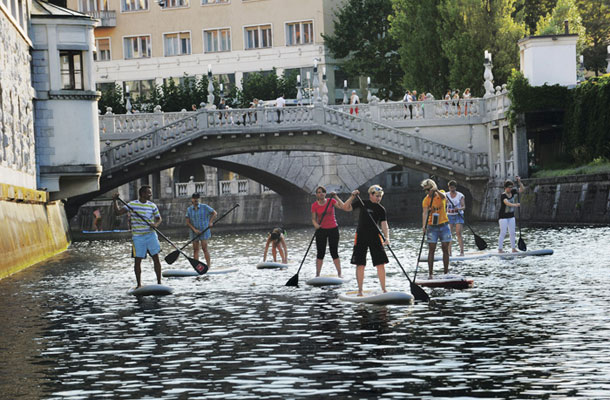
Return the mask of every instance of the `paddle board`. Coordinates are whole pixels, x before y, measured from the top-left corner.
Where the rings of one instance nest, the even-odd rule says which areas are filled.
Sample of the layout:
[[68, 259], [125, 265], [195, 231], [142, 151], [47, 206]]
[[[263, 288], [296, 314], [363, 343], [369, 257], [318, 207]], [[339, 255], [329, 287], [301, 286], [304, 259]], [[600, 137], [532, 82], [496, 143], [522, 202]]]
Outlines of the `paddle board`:
[[[539, 250], [533, 250], [524, 252], [520, 251], [516, 253], [508, 252], [503, 253], [499, 253], [496, 251], [488, 251], [468, 252], [463, 255], [465, 256], [450, 256], [449, 261], [461, 261], [477, 259], [483, 259], [491, 257], [499, 257], [506, 258], [515, 257], [532, 256], [536, 256], [553, 255], [553, 249], [541, 249]], [[438, 261], [442, 261], [442, 251], [439, 255], [438, 249], [433, 260]], [[420, 258], [420, 262], [427, 262], [427, 256]]]
[[261, 262], [256, 265], [257, 270], [258, 269], [284, 269], [288, 268], [288, 265], [286, 264], [274, 262]]
[[82, 233], [85, 234], [98, 234], [115, 233], [119, 233], [130, 232], [130, 230], [109, 230], [95, 231], [83, 230]]
[[[191, 269], [192, 270], [184, 269], [169, 269], [163, 271], [162, 274], [163, 277], [183, 277], [200, 276], [195, 270]], [[205, 275], [216, 274], [224, 274], [232, 272], [235, 272], [239, 269], [228, 267], [211, 267]]]
[[396, 292], [398, 291], [382, 293], [381, 291], [364, 291], [362, 296], [358, 296], [356, 291], [351, 291], [349, 292], [343, 293], [338, 296], [340, 300], [349, 302], [381, 305], [396, 304], [411, 304], [413, 301], [413, 296], [404, 292]]
[[333, 286], [342, 285], [345, 281], [341, 278], [334, 276], [319, 276], [306, 281], [306, 284], [312, 286], [316, 287], [327, 286]]
[[128, 295], [129, 294], [137, 296], [158, 295], [168, 295], [173, 293], [173, 289], [169, 286], [156, 284], [151, 285], [145, 285], [138, 288], [133, 288], [128, 291]]
[[437, 276], [432, 279], [419, 279], [415, 281], [416, 285], [427, 287], [438, 287], [442, 288], [463, 289], [470, 288], [473, 284], [473, 280], [460, 275], [446, 274]]

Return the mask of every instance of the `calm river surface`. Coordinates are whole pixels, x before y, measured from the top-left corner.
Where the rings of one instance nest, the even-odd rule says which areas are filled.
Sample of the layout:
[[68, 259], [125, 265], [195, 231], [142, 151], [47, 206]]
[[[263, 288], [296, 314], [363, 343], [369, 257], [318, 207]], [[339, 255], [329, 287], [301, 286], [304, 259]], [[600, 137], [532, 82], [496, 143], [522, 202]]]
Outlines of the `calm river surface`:
[[[354, 228], [342, 228], [340, 252], [346, 276], [352, 278], [343, 288], [311, 288], [303, 283], [315, 274], [313, 248], [300, 273], [300, 288], [283, 286], [296, 271], [313, 232], [310, 228], [289, 231], [287, 239], [291, 268], [283, 271], [255, 269], [262, 257], [264, 232], [216, 233], [210, 244], [216, 265], [239, 267], [239, 273], [163, 280], [176, 290], [172, 296], [138, 299], [125, 293], [134, 283], [129, 241], [79, 242], [61, 255], [0, 281], [0, 398], [82, 399], [89, 398], [162, 399], [417, 398], [610, 399], [610, 228], [598, 228], [526, 229], [522, 232], [529, 249], [554, 248], [555, 255], [508, 260], [492, 259], [454, 263], [450, 271], [475, 278], [475, 287], [468, 290], [426, 289], [435, 302], [401, 306], [370, 306], [341, 302], [338, 293], [356, 288], [353, 268], [348, 264]], [[391, 228], [392, 247], [411, 277], [422, 233], [413, 225]], [[409, 291], [409, 283], [393, 259], [387, 267], [388, 289]], [[494, 247], [498, 230], [495, 224], [474, 225], [475, 231]], [[143, 283], [154, 283], [152, 264], [149, 259], [143, 262]], [[367, 267], [365, 288], [378, 288], [374, 267]], [[333, 273], [330, 260], [326, 260], [323, 273]], [[466, 235], [468, 248], [475, 250], [471, 234]], [[171, 266], [190, 268], [183, 259]], [[172, 250], [165, 243], [163, 255]], [[427, 266], [420, 263], [422, 277]]]

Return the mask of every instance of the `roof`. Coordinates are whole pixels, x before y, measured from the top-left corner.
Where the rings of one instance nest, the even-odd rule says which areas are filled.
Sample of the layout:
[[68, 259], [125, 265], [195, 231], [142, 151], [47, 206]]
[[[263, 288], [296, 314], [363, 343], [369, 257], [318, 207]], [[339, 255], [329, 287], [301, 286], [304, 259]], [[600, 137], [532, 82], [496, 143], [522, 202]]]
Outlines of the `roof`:
[[88, 19], [92, 19], [92, 17], [86, 14], [73, 10], [55, 5], [43, 0], [33, 0], [32, 2], [31, 17], [50, 17], [54, 18], [61, 17], [79, 18]]

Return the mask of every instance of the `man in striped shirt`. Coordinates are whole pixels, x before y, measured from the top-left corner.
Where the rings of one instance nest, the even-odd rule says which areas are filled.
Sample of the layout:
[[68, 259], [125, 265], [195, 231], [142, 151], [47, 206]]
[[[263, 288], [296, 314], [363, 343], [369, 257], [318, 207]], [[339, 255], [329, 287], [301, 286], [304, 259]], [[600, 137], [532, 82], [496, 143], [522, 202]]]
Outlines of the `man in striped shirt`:
[[193, 240], [194, 259], [199, 260], [199, 247], [201, 246], [205, 259], [207, 265], [211, 267], [207, 241], [211, 236], [210, 228], [213, 226], [213, 221], [216, 217], [217, 213], [213, 208], [206, 204], [199, 204], [200, 194], [198, 193], [193, 193], [191, 200], [192, 205], [188, 207], [185, 217], [186, 217], [186, 224], [189, 228], [189, 232], [190, 240]]
[[150, 254], [153, 260], [157, 283], [161, 285], [161, 264], [159, 259], [160, 245], [156, 232], [152, 227], [157, 228], [162, 222], [158, 207], [154, 203], [149, 200], [152, 198], [152, 190], [150, 186], [145, 185], [140, 187], [138, 200], [134, 200], [128, 203], [129, 207], [125, 206], [121, 208], [118, 207], [117, 201], [119, 194], [115, 193], [113, 196], [113, 207], [116, 215], [130, 214], [133, 244], [132, 251], [135, 258], [134, 271], [136, 276], [137, 288], [141, 287], [141, 263], [142, 259], [146, 258], [146, 253]]

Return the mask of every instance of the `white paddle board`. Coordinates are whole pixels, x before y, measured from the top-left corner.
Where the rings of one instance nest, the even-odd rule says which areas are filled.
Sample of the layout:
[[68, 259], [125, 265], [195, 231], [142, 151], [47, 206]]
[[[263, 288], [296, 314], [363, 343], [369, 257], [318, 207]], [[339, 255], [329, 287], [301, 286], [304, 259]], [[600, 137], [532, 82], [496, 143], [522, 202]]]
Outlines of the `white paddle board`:
[[[504, 253], [500, 253], [496, 251], [489, 251], [467, 252], [462, 256], [450, 256], [449, 261], [461, 261], [479, 259], [483, 259], [491, 257], [499, 257], [506, 258], [515, 257], [532, 256], [536, 256], [553, 255], [553, 249], [541, 249], [539, 250], [534, 250], [522, 252], [513, 253], [510, 251]], [[442, 252], [437, 251], [435, 254], [434, 261], [442, 261]], [[420, 258], [420, 262], [427, 262], [428, 259], [427, 256], [423, 256]]]
[[341, 278], [334, 276], [319, 276], [306, 281], [306, 284], [312, 286], [316, 287], [327, 286], [335, 286], [342, 285], [345, 281]]
[[415, 281], [416, 285], [427, 287], [438, 287], [442, 288], [463, 289], [468, 288], [473, 286], [473, 280], [460, 275], [448, 274], [436, 276], [431, 279], [419, 279]]
[[138, 288], [133, 288], [128, 291], [128, 295], [129, 294], [137, 296], [160, 295], [168, 295], [173, 293], [173, 289], [169, 286], [156, 284], [151, 285], [145, 285]]
[[[201, 276], [193, 269], [189, 270], [187, 269], [170, 269], [162, 271], [162, 276], [167, 277], [182, 277]], [[216, 274], [224, 274], [238, 271], [238, 268], [226, 267], [211, 267], [205, 275]]]
[[510, 250], [503, 253], [496, 252], [489, 252], [490, 256], [495, 257], [508, 258], [515, 257], [532, 256], [536, 256], [553, 255], [553, 249], [538, 249], [540, 250], [519, 251], [515, 253]]
[[265, 261], [267, 262], [262, 262], [257, 264], [256, 267], [258, 269], [284, 269], [288, 268], [288, 265], [286, 264], [275, 262]]
[[358, 296], [358, 291], [352, 291], [343, 293], [338, 296], [340, 300], [356, 303], [362, 303], [382, 305], [395, 304], [411, 304], [413, 301], [413, 296], [404, 292], [396, 292], [398, 291], [382, 293], [381, 291], [363, 291], [363, 296]]

